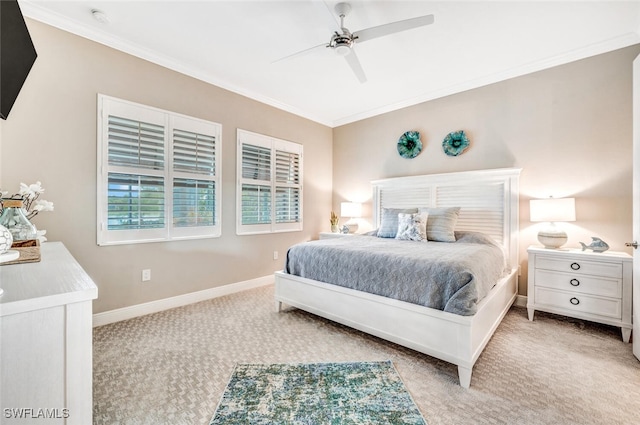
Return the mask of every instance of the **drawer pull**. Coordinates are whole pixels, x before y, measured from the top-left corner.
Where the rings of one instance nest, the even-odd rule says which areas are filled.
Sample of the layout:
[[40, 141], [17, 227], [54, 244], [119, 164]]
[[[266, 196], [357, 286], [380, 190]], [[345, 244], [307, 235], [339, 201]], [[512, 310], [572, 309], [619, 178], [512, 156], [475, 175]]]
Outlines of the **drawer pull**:
[[578, 280], [574, 278], [570, 280], [570, 284], [575, 287], [579, 286], [580, 284], [579, 280]]
[[570, 300], [571, 304], [576, 305], [578, 305], [580, 303], [579, 299], [578, 299], [574, 297], [573, 296]]
[[579, 270], [580, 269], [580, 265], [579, 264], [574, 262], [570, 265], [571, 269], [575, 270]]

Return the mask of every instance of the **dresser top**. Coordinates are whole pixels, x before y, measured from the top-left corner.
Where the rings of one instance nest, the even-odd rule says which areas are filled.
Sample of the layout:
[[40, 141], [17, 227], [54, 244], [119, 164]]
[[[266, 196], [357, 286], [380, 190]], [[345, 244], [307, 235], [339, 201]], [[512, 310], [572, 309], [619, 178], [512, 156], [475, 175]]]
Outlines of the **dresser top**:
[[0, 266], [0, 287], [4, 290], [0, 298], [0, 316], [13, 314], [93, 299], [97, 298], [97, 288], [95, 284], [61, 242], [47, 242], [41, 245], [41, 261], [33, 263], [14, 264]]
[[536, 245], [533, 245], [528, 247], [528, 252], [533, 252], [541, 254], [560, 255], [574, 255], [585, 256], [594, 259], [600, 259], [607, 258], [612, 259], [614, 258], [632, 260], [632, 256], [624, 252], [612, 251], [607, 251], [600, 253], [589, 250], [583, 250], [580, 248], [569, 248], [551, 249]]

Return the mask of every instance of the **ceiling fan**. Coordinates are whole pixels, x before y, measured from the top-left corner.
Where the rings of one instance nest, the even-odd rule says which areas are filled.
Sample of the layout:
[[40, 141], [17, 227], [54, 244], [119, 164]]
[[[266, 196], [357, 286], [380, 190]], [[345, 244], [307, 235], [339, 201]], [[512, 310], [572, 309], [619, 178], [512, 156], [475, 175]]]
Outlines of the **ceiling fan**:
[[[324, 43], [293, 54], [279, 60], [288, 59], [308, 53], [322, 47], [331, 49], [344, 58], [360, 82], [363, 83], [367, 81], [366, 75], [362, 67], [354, 49], [355, 44], [415, 28], [428, 25], [434, 22], [434, 15], [426, 15], [372, 27], [352, 33], [344, 26], [344, 19], [351, 10], [351, 4], [344, 2], [340, 2], [335, 5], [334, 9], [337, 15], [340, 19], [339, 27], [335, 30], [328, 44]], [[326, 6], [325, 2], [314, 2], [314, 4], [322, 3]]]

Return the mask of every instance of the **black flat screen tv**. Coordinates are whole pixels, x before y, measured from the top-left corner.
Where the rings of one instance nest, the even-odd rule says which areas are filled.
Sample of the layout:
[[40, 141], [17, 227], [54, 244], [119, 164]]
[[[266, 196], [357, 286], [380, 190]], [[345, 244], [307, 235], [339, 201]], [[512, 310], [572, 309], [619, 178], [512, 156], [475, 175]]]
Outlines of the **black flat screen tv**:
[[25, 81], [35, 61], [37, 54], [27, 28], [17, 0], [0, 0], [0, 118], [6, 120]]

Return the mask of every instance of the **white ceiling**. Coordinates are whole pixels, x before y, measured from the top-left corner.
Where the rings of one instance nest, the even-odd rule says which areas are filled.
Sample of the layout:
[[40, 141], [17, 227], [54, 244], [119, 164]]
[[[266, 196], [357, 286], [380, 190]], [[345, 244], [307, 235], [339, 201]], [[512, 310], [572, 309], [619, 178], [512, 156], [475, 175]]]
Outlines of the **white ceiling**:
[[[345, 27], [352, 31], [428, 14], [436, 16], [434, 24], [358, 44], [354, 47], [369, 81], [361, 85], [342, 58], [327, 49], [319, 49], [309, 54], [273, 63], [291, 54], [329, 41], [335, 24], [331, 15], [336, 0], [179, 1], [19, 0], [24, 16], [38, 20], [323, 124], [334, 127], [407, 106], [631, 45], [640, 42], [640, 1], [466, 1], [351, 1], [352, 10], [345, 20]], [[107, 15], [109, 23], [103, 24], [92, 18], [91, 9], [99, 9]]]

